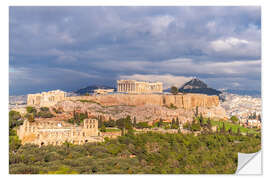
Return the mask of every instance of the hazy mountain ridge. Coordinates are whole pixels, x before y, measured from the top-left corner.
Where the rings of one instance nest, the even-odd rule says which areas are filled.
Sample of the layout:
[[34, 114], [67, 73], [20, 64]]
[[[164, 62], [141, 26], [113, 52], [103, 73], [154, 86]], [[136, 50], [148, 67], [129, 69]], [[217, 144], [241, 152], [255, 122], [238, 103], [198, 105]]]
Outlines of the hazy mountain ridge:
[[109, 86], [103, 85], [90, 85], [92, 86], [88, 86], [84, 88], [82, 88], [80, 89], [75, 91], [74, 93], [82, 95], [88, 93], [94, 93], [94, 90], [97, 89], [112, 89], [116, 90], [117, 89]]
[[222, 93], [222, 92], [212, 88], [208, 87], [207, 84], [200, 80], [196, 78], [193, 79], [185, 83], [184, 85], [179, 88], [179, 92], [186, 93], [197, 93], [211, 95], [215, 95], [220, 96], [218, 95]]
[[9, 96], [9, 104], [14, 104], [18, 103], [22, 104], [27, 102], [27, 95], [20, 95], [16, 96]]

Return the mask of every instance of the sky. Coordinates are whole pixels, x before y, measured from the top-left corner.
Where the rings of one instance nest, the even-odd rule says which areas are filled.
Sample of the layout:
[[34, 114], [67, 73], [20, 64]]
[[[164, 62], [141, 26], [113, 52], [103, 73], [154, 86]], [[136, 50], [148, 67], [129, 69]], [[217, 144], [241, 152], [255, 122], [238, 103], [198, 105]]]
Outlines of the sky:
[[73, 91], [91, 85], [101, 85], [116, 86], [116, 79], [131, 79], [163, 82], [165, 90], [173, 85], [178, 87], [195, 76], [213, 88], [220, 89], [261, 90], [261, 7], [251, 6], [204, 7], [194, 6], [150, 7], [145, 6], [113, 7], [49, 7], [18, 7], [9, 8], [9, 95], [20, 95], [58, 89], [66, 91]]

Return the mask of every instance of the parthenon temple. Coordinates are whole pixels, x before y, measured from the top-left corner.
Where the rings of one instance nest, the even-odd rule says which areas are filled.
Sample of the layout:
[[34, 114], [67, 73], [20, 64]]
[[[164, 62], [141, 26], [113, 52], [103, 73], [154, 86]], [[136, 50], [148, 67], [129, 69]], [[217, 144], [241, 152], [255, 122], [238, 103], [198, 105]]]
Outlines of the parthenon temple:
[[163, 86], [162, 82], [147, 82], [143, 81], [129, 80], [118, 80], [117, 83], [117, 90], [118, 92], [135, 93], [162, 93], [163, 91]]

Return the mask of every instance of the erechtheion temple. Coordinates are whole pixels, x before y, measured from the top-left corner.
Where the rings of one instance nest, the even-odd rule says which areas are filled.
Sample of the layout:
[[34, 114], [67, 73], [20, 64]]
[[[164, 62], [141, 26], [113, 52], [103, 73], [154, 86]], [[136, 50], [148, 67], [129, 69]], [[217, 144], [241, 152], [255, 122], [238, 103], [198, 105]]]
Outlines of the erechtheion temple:
[[89, 142], [99, 142], [103, 141], [103, 138], [99, 136], [98, 127], [98, 120], [92, 119], [86, 119], [83, 121], [83, 125], [75, 125], [62, 121], [42, 121], [37, 120], [34, 122], [30, 122], [26, 120], [24, 121], [23, 125], [21, 125], [17, 131], [17, 133], [23, 144], [30, 143], [39, 145], [60, 145], [65, 142], [69, 142], [75, 144], [83, 144]]
[[149, 82], [133, 80], [118, 80], [117, 83], [117, 90], [118, 92], [135, 93], [162, 93], [163, 91], [163, 86], [162, 82]]
[[27, 105], [30, 106], [51, 106], [55, 105], [58, 102], [65, 99], [66, 95], [67, 94], [63, 91], [59, 90], [53, 90], [55, 91], [41, 92], [43, 93], [32, 94], [28, 94], [27, 99]]

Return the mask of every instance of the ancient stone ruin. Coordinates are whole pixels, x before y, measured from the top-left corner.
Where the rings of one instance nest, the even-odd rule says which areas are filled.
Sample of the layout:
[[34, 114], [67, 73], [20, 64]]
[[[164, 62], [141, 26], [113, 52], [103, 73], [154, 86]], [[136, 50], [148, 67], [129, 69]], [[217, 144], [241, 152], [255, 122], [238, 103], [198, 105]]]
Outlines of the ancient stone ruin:
[[135, 93], [162, 93], [163, 91], [163, 86], [162, 82], [147, 82], [143, 81], [129, 80], [118, 80], [117, 83], [117, 90], [118, 92]]
[[63, 91], [59, 90], [55, 90], [53, 91], [45, 92], [34, 94], [28, 94], [27, 99], [27, 105], [30, 106], [45, 106], [49, 107], [54, 105], [58, 102], [65, 99], [66, 95], [67, 94]]
[[102, 89], [98, 88], [100, 89], [95, 89], [94, 92], [96, 94], [104, 94], [113, 93], [114, 91], [114, 89]]
[[45, 145], [60, 145], [66, 142], [69, 142], [75, 144], [83, 144], [89, 142], [99, 142], [103, 141], [103, 138], [99, 136], [98, 127], [98, 121], [94, 119], [85, 119], [82, 125], [75, 125], [68, 123], [64, 121], [36, 120], [35, 122], [30, 122], [26, 120], [24, 121], [23, 125], [21, 125], [17, 131], [19, 138], [22, 142], [22, 144], [30, 143], [35, 144], [40, 146]]

